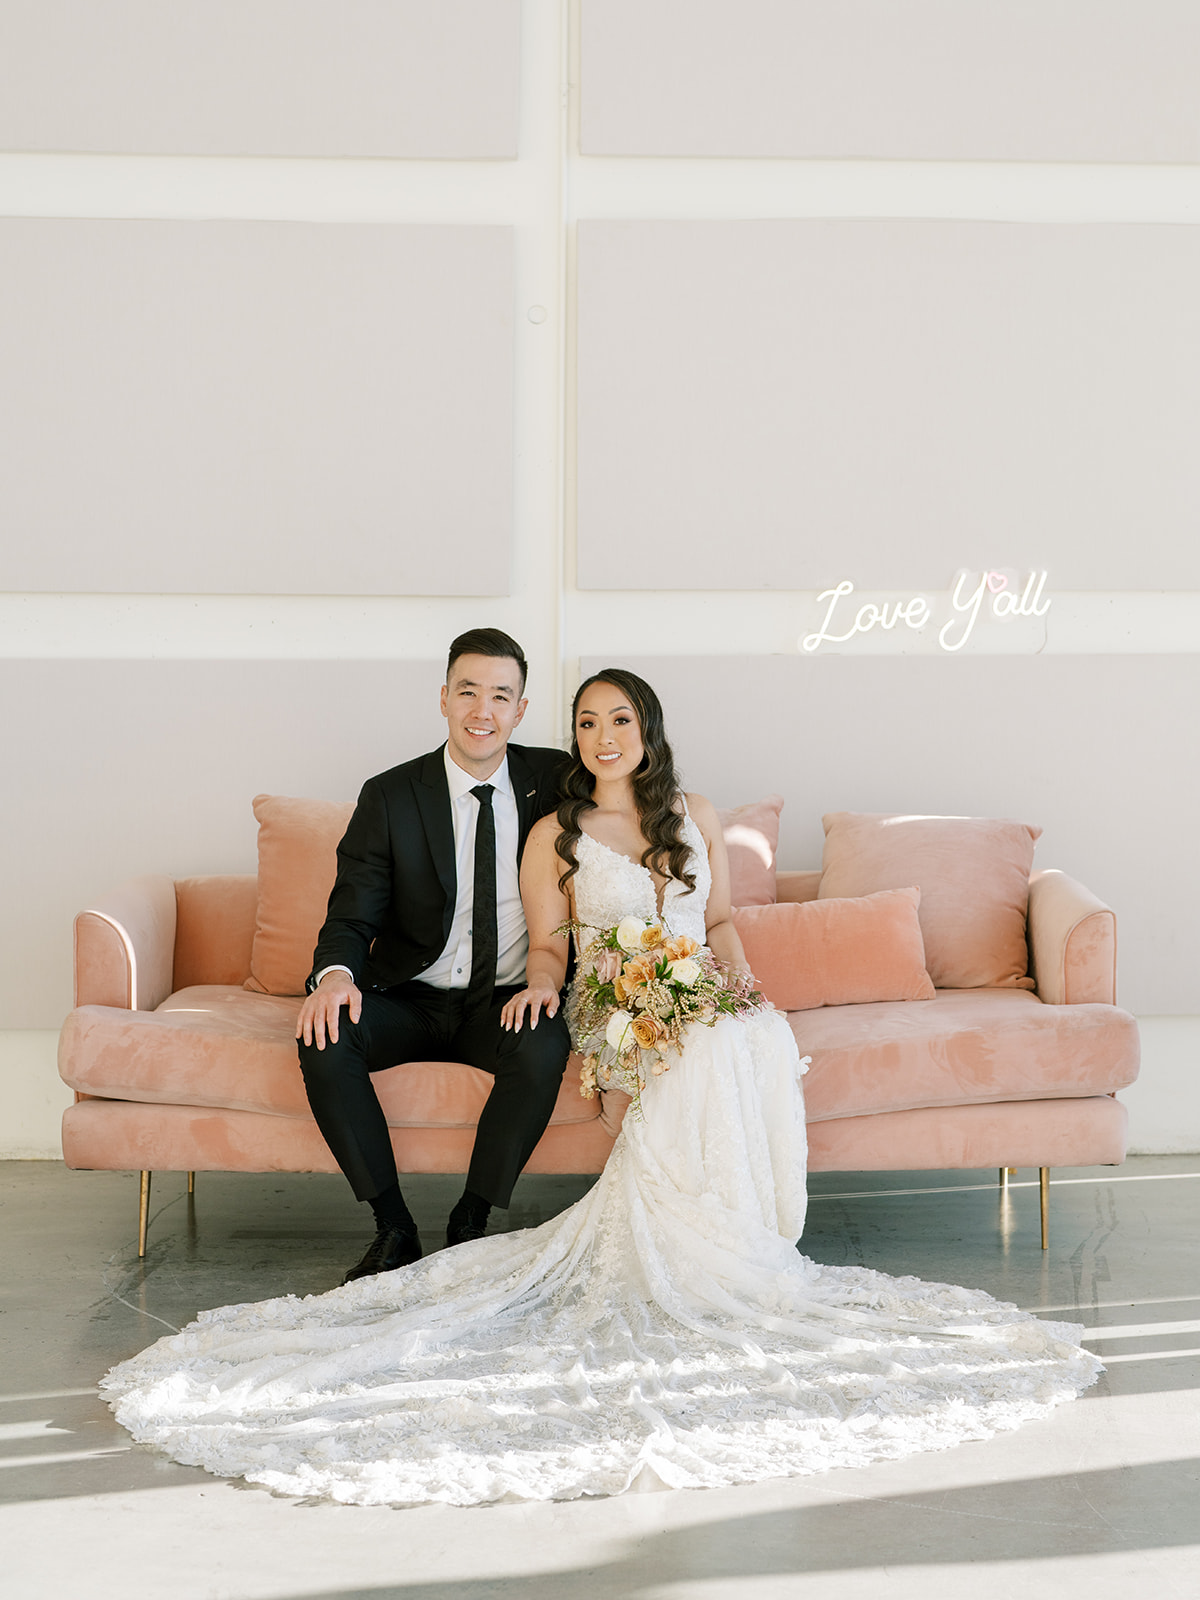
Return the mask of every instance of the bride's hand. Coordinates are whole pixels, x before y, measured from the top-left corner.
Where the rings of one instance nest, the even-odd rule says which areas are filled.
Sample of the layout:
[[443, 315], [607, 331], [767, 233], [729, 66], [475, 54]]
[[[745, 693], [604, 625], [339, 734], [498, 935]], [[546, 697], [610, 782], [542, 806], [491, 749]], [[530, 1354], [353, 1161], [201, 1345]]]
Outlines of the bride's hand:
[[527, 1008], [531, 1030], [536, 1028], [540, 1012], [544, 1006], [548, 1019], [555, 1016], [561, 1003], [558, 990], [548, 986], [528, 986], [511, 998], [502, 1008], [501, 1017], [502, 1028], [507, 1031], [520, 1030]]
[[731, 993], [740, 999], [748, 998], [754, 991], [756, 987], [756, 981], [752, 972], [747, 968], [732, 968], [728, 974], [727, 985]]

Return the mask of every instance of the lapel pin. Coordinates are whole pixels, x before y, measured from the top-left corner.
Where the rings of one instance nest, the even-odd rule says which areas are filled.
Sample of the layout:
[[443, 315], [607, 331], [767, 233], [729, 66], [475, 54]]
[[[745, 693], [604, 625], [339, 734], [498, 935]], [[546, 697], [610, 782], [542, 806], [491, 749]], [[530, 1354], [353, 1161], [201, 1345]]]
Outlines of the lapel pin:
[[532, 798], [536, 793], [536, 787], [527, 792], [526, 798]]

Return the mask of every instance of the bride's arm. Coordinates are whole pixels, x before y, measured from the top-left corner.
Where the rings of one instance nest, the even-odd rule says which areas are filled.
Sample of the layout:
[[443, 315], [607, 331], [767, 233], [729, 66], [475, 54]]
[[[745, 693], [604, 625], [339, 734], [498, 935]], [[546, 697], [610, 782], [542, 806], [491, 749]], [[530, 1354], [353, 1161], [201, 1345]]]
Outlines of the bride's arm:
[[709, 947], [718, 958], [736, 971], [750, 974], [743, 948], [732, 919], [729, 863], [723, 835], [715, 809], [703, 795], [687, 794], [688, 809], [705, 838], [712, 875], [712, 883], [706, 908], [706, 939]]
[[557, 885], [563, 866], [553, 844], [561, 828], [554, 814], [541, 819], [530, 832], [523, 855], [520, 875], [521, 895], [529, 936], [525, 988], [506, 1003], [500, 1016], [503, 1028], [520, 1030], [527, 1009], [531, 1028], [535, 1028], [543, 1006], [549, 1018], [557, 1013], [567, 965], [568, 938], [554, 932], [573, 916], [569, 896]]

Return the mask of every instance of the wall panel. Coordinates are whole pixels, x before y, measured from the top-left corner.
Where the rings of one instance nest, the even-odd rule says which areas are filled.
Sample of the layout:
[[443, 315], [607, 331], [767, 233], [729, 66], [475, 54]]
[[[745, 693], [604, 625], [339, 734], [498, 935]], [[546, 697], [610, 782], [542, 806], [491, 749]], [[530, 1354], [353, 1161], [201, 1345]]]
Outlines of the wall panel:
[[821, 866], [822, 813], [839, 810], [1012, 817], [1044, 827], [1035, 862], [1076, 876], [1117, 911], [1119, 945], [1118, 1002], [1137, 1013], [1168, 1015], [1200, 1014], [1200, 840], [1194, 823], [1200, 804], [1200, 755], [1189, 732], [1200, 697], [1200, 657], [822, 658], [586, 658], [584, 675], [608, 664], [629, 666], [647, 678], [662, 695], [671, 739], [686, 783], [724, 806], [742, 803], [776, 790], [785, 796], [779, 861], [786, 866]]
[[128, 876], [160, 872], [171, 876], [256, 870], [256, 828], [250, 801], [259, 792], [353, 800], [364, 778], [440, 744], [445, 732], [437, 701], [445, 660], [388, 662], [154, 661], [0, 662], [0, 716], [10, 778], [0, 789], [0, 828], [9, 844], [4, 877], [5, 913], [0, 941], [0, 1011], [6, 1028], [57, 1028], [71, 1005], [71, 923], [76, 912]]
[[[578, 576], [581, 588], [820, 589], [848, 576], [862, 589], [947, 588], [958, 568], [1047, 568], [1057, 590], [1200, 588], [1200, 468], [1195, 447], [1200, 415], [1200, 230], [1180, 227], [791, 220], [755, 222], [586, 222], [579, 229]], [[616, 540], [637, 550], [635, 564], [613, 563]]]
[[0, 509], [7, 535], [0, 563], [0, 588], [13, 590], [186, 593], [496, 594], [508, 592], [512, 518], [512, 236], [509, 228], [41, 220], [0, 221], [0, 429], [6, 445]]
[[280, 156], [511, 158], [516, 155], [520, 0], [215, 0], [0, 0], [0, 150]]
[[587, 154], [630, 155], [849, 157], [942, 161], [1193, 162], [1200, 160], [1200, 13], [1187, 0], [749, 0], [583, 0], [582, 147]]

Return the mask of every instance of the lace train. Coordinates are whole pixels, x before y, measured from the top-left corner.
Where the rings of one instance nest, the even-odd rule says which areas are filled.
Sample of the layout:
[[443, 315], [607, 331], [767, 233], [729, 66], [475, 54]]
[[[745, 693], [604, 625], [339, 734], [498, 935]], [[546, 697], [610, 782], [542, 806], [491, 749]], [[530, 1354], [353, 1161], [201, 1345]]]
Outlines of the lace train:
[[571, 1209], [535, 1230], [494, 1236], [323, 1295], [220, 1308], [113, 1370], [104, 1383], [122, 1425], [180, 1461], [291, 1493], [362, 1504], [566, 1498], [620, 1493], [646, 1470], [667, 1486], [728, 1485], [886, 1459], [984, 1437], [1040, 1416], [1094, 1380], [1101, 1364], [1077, 1344], [1077, 1328], [1038, 1321], [977, 1291], [808, 1262], [793, 1246], [803, 1211], [803, 1123], [791, 1031], [778, 1015], [695, 1030], [686, 1063], [648, 1086], [645, 1120], [628, 1124], [598, 1184]]
[[[323, 1295], [219, 1308], [114, 1369], [102, 1383], [123, 1426], [180, 1461], [291, 1493], [359, 1504], [475, 1503], [510, 1497], [545, 1499], [621, 1493], [640, 1476], [674, 1487], [728, 1485], [867, 1463], [981, 1438], [1041, 1416], [1095, 1380], [1101, 1364], [1078, 1344], [1078, 1327], [1039, 1321], [976, 1290], [812, 1263], [796, 1251], [805, 1211], [805, 1126], [796, 1043], [783, 1017], [767, 1011], [689, 1030], [680, 1062], [646, 1086], [643, 1118], [628, 1118], [604, 1172], [583, 1200], [539, 1228], [482, 1239]], [[600, 927], [626, 913], [655, 914], [654, 884], [645, 870], [593, 841], [579, 851], [578, 915]], [[698, 892], [685, 899], [669, 884], [664, 911], [673, 930], [703, 938], [708, 862], [689, 816]]]

